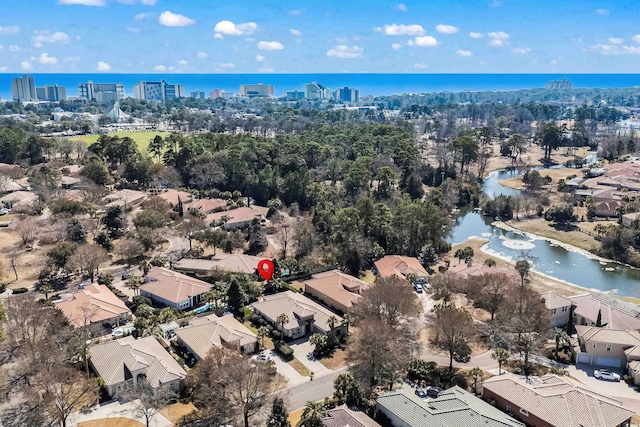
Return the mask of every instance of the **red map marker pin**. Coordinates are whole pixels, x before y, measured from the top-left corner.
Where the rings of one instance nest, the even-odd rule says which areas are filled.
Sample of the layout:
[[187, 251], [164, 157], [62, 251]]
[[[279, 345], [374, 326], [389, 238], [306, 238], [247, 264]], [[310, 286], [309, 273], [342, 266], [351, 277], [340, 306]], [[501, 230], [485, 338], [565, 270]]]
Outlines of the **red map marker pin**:
[[259, 274], [263, 279], [267, 281], [271, 280], [274, 272], [274, 265], [272, 261], [270, 260], [264, 259], [266, 260], [261, 260], [258, 264], [257, 269]]

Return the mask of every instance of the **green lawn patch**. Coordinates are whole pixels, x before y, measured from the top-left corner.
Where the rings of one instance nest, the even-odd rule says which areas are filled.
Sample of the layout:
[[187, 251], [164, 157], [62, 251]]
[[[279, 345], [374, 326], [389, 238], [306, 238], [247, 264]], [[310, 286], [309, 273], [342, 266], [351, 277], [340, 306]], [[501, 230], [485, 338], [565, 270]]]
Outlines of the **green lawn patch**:
[[[139, 151], [143, 153], [147, 153], [147, 148], [151, 139], [153, 139], [157, 134], [164, 138], [171, 134], [170, 132], [156, 131], [143, 131], [137, 132], [128, 131], [124, 132], [120, 132], [109, 134], [111, 136], [116, 135], [120, 137], [120, 138], [129, 137], [136, 142]], [[96, 134], [94, 135], [88, 135], [77, 137], [72, 137], [73, 140], [83, 140], [89, 145], [97, 141], [100, 135]]]

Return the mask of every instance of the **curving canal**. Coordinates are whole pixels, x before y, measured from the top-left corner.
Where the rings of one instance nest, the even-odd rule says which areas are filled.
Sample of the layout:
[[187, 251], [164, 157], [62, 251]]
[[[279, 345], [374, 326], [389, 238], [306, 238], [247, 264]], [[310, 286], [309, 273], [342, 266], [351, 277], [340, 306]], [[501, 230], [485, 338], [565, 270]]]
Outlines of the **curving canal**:
[[[485, 238], [490, 241], [483, 247], [486, 251], [499, 257], [514, 260], [519, 259], [523, 250], [534, 258], [534, 269], [545, 275], [589, 289], [613, 293], [621, 296], [640, 297], [640, 270], [631, 268], [615, 263], [605, 263], [591, 257], [583, 251], [573, 252], [541, 238], [534, 238], [518, 231], [510, 231], [491, 225], [494, 220], [470, 209], [462, 211], [455, 221], [448, 241], [454, 244], [463, 242], [473, 236]], [[517, 176], [518, 172], [502, 170], [493, 172], [484, 180], [483, 189], [487, 196], [493, 198], [501, 194], [516, 196], [521, 192], [498, 184], [500, 181]]]

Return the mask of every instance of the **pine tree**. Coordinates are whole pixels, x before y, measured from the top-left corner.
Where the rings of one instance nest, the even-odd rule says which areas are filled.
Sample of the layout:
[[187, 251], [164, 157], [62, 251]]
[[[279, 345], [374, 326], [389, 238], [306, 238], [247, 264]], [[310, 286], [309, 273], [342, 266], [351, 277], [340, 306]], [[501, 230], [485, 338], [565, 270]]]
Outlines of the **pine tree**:
[[272, 410], [267, 423], [267, 427], [291, 427], [284, 404], [283, 398], [275, 398], [273, 402]]
[[233, 313], [238, 313], [246, 301], [246, 297], [238, 282], [237, 278], [232, 278], [227, 293], [227, 299], [229, 307]]

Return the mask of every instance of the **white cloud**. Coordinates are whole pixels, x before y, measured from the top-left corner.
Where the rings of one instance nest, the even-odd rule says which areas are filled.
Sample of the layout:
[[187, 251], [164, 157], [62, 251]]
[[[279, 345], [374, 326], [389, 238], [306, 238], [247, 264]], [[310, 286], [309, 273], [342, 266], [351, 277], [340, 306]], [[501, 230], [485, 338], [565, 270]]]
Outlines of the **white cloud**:
[[[158, 0], [140, 0], [139, 2], [144, 5], [151, 6], [155, 6], [158, 2]], [[117, 0], [118, 3], [130, 5], [134, 5], [139, 1], [137, 0]]]
[[127, 32], [134, 33], [139, 33], [141, 31], [140, 28], [132, 27], [127, 27], [126, 30]]
[[231, 35], [237, 36], [246, 35], [250, 35], [254, 33], [258, 27], [255, 22], [250, 22], [238, 24], [237, 25], [230, 21], [225, 20], [217, 23], [214, 28], [214, 32], [218, 34]]
[[11, 35], [16, 34], [20, 32], [20, 27], [18, 26], [0, 26], [0, 35]]
[[350, 59], [361, 58], [363, 53], [363, 49], [355, 45], [350, 47], [346, 45], [338, 45], [333, 48], [327, 51], [326, 56], [344, 59]]
[[410, 46], [429, 47], [433, 47], [438, 45], [438, 43], [437, 39], [431, 36], [424, 36], [420, 37], [416, 37], [415, 39], [411, 40], [407, 43]]
[[397, 50], [401, 48], [402, 46], [402, 44], [398, 43], [394, 43], [391, 45], [392, 49]]
[[198, 58], [203, 59], [208, 57], [208, 54], [204, 52], [198, 52], [197, 55]]
[[258, 49], [263, 50], [273, 51], [274, 50], [283, 50], [284, 46], [280, 42], [274, 41], [259, 41], [257, 45]]
[[406, 5], [402, 3], [395, 5], [395, 9], [399, 11], [406, 12], [408, 11], [408, 9]]
[[510, 35], [502, 31], [498, 31], [500, 32], [491, 32], [487, 34], [490, 39], [491, 39], [489, 44], [493, 46], [502, 46], [507, 45], [510, 37]]
[[76, 56], [72, 57], [67, 57], [62, 59], [62, 62], [72, 63], [74, 62], [78, 62], [81, 60], [80, 57]]
[[397, 24], [388, 24], [383, 27], [378, 27], [374, 28], [375, 31], [384, 33], [385, 35], [394, 36], [404, 36], [402, 35], [419, 36], [426, 34], [424, 29], [421, 25], [415, 24], [409, 25]]
[[274, 68], [272, 67], [260, 67], [258, 70], [259, 73], [272, 73], [274, 72]]
[[480, 61], [479, 64], [485, 66], [489, 64], [485, 61]]
[[188, 61], [183, 59], [182, 59], [178, 61], [177, 61], [179, 65], [185, 66], [188, 65]]
[[33, 31], [32, 42], [33, 46], [38, 48], [42, 47], [44, 43], [69, 43], [70, 39], [67, 33], [61, 32], [53, 32], [45, 30], [39, 31]]
[[9, 49], [9, 51], [17, 52], [18, 51], [22, 51], [22, 48], [20, 46], [16, 45], [10, 45], [8, 49]]
[[163, 65], [158, 65], [154, 66], [153, 70], [157, 72], [163, 72], [167, 70], [167, 67]]
[[22, 61], [21, 64], [21, 66], [22, 70], [27, 71], [31, 70], [32, 68], [32, 66], [30, 62], [26, 61]]
[[8, 71], [8, 67], [0, 67], [0, 72], [4, 72]]
[[516, 48], [511, 51], [514, 54], [526, 54], [530, 52], [532, 50], [529, 48]]
[[630, 39], [635, 42], [640, 43], [640, 34], [634, 36]]
[[96, 70], [102, 72], [107, 72], [111, 70], [111, 65], [103, 61], [99, 61], [97, 64], [97, 66]]
[[464, 57], [468, 57], [472, 56], [472, 52], [467, 50], [459, 50], [455, 53], [459, 56]]
[[290, 33], [295, 36], [301, 36], [302, 34], [302, 32], [296, 29], [290, 29]]
[[260, 55], [256, 55], [255, 60], [256, 58], [256, 61], [260, 62], [264, 60], [265, 58], [264, 56]]
[[223, 35], [220, 33], [215, 33], [214, 38], [216, 39], [220, 39], [220, 40], [224, 39]]
[[597, 9], [595, 12], [599, 15], [609, 15], [609, 10], [607, 9]]
[[624, 40], [623, 38], [619, 38], [611, 37], [607, 40], [612, 44], [621, 44], [625, 41]]
[[169, 27], [181, 27], [194, 25], [196, 22], [195, 20], [183, 15], [174, 13], [169, 11], [164, 11], [160, 16], [158, 21], [161, 25]]
[[554, 65], [558, 64], [558, 60], [554, 59], [550, 61], [551, 66], [552, 65]]
[[423, 63], [415, 63], [414, 66], [415, 69], [427, 69], [428, 67], [429, 66]]
[[623, 46], [623, 52], [626, 54], [640, 54], [640, 47], [634, 46]]
[[105, 6], [106, 4], [105, 0], [58, 0], [58, 4], [63, 5], [76, 5], [93, 6], [102, 7], [100, 6]]
[[460, 28], [451, 25], [439, 24], [436, 27], [436, 31], [443, 34], [453, 34], [458, 33], [459, 29]]
[[152, 13], [140, 13], [134, 16], [134, 20], [141, 20], [153, 17], [155, 15]]
[[297, 9], [299, 10], [292, 10], [288, 11], [288, 14], [292, 16], [298, 16], [304, 14], [305, 10], [301, 9]]
[[604, 55], [636, 54], [640, 54], [640, 47], [636, 46], [623, 46], [621, 47], [617, 45], [596, 44], [588, 47], [590, 48], [583, 50], [586, 51], [596, 52]]
[[224, 63], [220, 65], [221, 68], [225, 68], [229, 69], [230, 68], [234, 68], [235, 66], [234, 64], [229, 62], [230, 63]]
[[469, 37], [474, 39], [478, 39], [483, 37], [483, 34], [478, 32], [470, 32], [469, 35]]
[[33, 57], [31, 57], [31, 60], [36, 60], [42, 64], [45, 65], [55, 65], [58, 63], [58, 59], [54, 57], [50, 57], [48, 53], [42, 53], [39, 58]]

